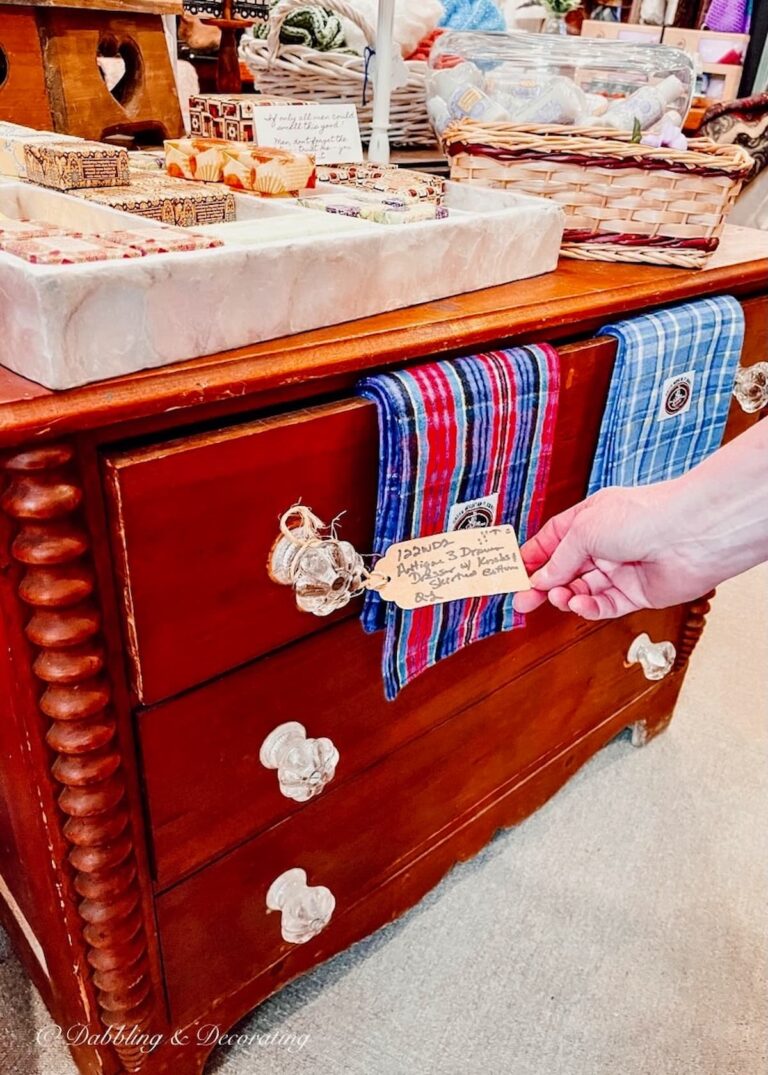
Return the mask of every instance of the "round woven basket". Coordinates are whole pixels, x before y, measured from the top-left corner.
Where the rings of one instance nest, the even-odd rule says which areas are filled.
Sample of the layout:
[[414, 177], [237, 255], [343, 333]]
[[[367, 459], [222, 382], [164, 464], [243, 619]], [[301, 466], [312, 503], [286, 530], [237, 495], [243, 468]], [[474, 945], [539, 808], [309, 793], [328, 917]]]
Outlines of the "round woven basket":
[[[281, 44], [279, 38], [283, 20], [292, 11], [309, 6], [310, 0], [282, 0], [271, 13], [269, 37], [263, 41], [244, 34], [240, 43], [240, 57], [253, 75], [256, 87], [264, 94], [297, 98], [304, 100], [354, 104], [357, 109], [363, 143], [370, 141], [372, 121], [373, 80], [365, 57], [341, 51], [321, 51], [305, 46]], [[435, 137], [426, 112], [426, 62], [419, 60], [404, 61], [409, 74], [407, 84], [391, 91], [390, 144], [402, 146], [435, 146]], [[362, 30], [369, 49], [375, 49], [375, 31], [355, 9], [341, 0], [323, 0], [323, 6], [352, 21]]]
[[686, 151], [652, 147], [632, 142], [632, 135], [607, 129], [560, 126], [532, 126], [466, 121], [453, 124], [443, 133], [443, 145], [451, 161], [451, 177], [455, 180], [548, 197], [558, 202], [567, 214], [562, 253], [575, 258], [701, 267], [716, 248], [727, 215], [754, 163], [741, 146], [717, 144], [706, 139], [691, 140]]

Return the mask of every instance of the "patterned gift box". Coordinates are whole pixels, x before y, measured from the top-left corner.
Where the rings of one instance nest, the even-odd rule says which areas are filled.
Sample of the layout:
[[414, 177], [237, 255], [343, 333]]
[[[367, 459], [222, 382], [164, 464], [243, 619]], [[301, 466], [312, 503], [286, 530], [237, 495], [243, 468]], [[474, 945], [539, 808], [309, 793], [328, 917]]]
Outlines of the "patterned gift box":
[[29, 141], [24, 143], [24, 156], [27, 179], [37, 184], [62, 190], [118, 186], [129, 182], [129, 167], [127, 151], [123, 148], [85, 141], [74, 143], [59, 141], [42, 143]]
[[235, 219], [235, 202], [231, 191], [220, 185], [199, 184], [186, 182], [181, 183], [166, 176], [156, 176], [148, 174], [134, 179], [130, 186], [107, 189], [76, 192], [78, 196], [117, 209], [170, 225], [189, 227], [227, 222]]
[[192, 96], [189, 101], [190, 115], [190, 128], [192, 135], [250, 143], [256, 141], [253, 117], [253, 108], [271, 105], [301, 104], [298, 100], [250, 93], [226, 95], [222, 94], [203, 94]]
[[[258, 2], [254, 0], [232, 0], [232, 18], [258, 22], [262, 21], [266, 24], [269, 20], [270, 4]], [[185, 13], [204, 18], [216, 18], [220, 19], [224, 17], [224, 5], [223, 0], [184, 0], [183, 5]]]

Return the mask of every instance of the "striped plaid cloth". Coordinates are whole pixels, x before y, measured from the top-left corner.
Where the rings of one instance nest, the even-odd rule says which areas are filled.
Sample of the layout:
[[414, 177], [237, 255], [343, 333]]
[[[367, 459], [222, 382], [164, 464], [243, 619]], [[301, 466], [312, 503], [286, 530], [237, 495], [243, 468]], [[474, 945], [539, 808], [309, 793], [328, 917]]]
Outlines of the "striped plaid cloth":
[[[440, 533], [464, 526], [514, 524], [521, 543], [538, 528], [547, 485], [559, 389], [559, 359], [549, 346], [533, 346], [433, 363], [368, 378], [358, 384], [359, 393], [377, 404], [380, 436], [380, 465], [375, 550], [381, 555], [394, 542]], [[432, 665], [472, 642], [521, 625], [522, 617], [514, 612], [511, 594], [476, 598], [406, 611], [368, 592], [363, 612], [363, 626], [369, 631], [386, 628], [383, 669], [386, 698], [393, 700], [404, 685]]]
[[703, 299], [623, 321], [603, 328], [598, 334], [618, 337], [618, 350], [588, 488], [590, 494], [608, 485], [637, 486], [677, 477], [715, 451], [721, 445], [744, 336], [744, 316], [740, 304], [730, 296]]

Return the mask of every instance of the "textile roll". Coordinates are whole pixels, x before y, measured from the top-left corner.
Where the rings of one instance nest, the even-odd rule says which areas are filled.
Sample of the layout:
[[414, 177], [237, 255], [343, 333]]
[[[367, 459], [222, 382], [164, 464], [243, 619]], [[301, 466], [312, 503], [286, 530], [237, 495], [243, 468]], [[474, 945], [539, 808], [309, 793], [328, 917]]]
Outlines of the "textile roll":
[[722, 442], [744, 335], [744, 315], [740, 304], [730, 296], [703, 299], [603, 327], [598, 334], [618, 337], [618, 349], [588, 488], [590, 494], [609, 485], [636, 486], [678, 477], [716, 450]]
[[[559, 359], [555, 350], [544, 344], [437, 362], [367, 378], [358, 384], [358, 393], [376, 403], [379, 419], [380, 461], [375, 549], [380, 555], [394, 542], [462, 528], [512, 523], [521, 543], [539, 527], [546, 493], [559, 394]], [[514, 612], [511, 594], [463, 600], [405, 612], [369, 591], [363, 611], [363, 627], [368, 631], [385, 628], [383, 671], [386, 698], [393, 700], [404, 685], [440, 660], [475, 641], [521, 625], [524, 619]]]

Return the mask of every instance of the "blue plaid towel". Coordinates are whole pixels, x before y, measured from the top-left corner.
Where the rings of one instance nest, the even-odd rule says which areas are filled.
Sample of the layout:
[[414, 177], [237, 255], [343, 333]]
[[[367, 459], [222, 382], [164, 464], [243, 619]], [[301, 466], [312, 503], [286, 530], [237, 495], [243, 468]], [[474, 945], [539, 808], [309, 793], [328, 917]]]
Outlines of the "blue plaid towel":
[[618, 337], [617, 355], [588, 488], [589, 495], [606, 486], [638, 486], [677, 477], [714, 452], [722, 441], [744, 335], [744, 316], [740, 304], [730, 296], [704, 299], [619, 322], [601, 329], [599, 334]]

